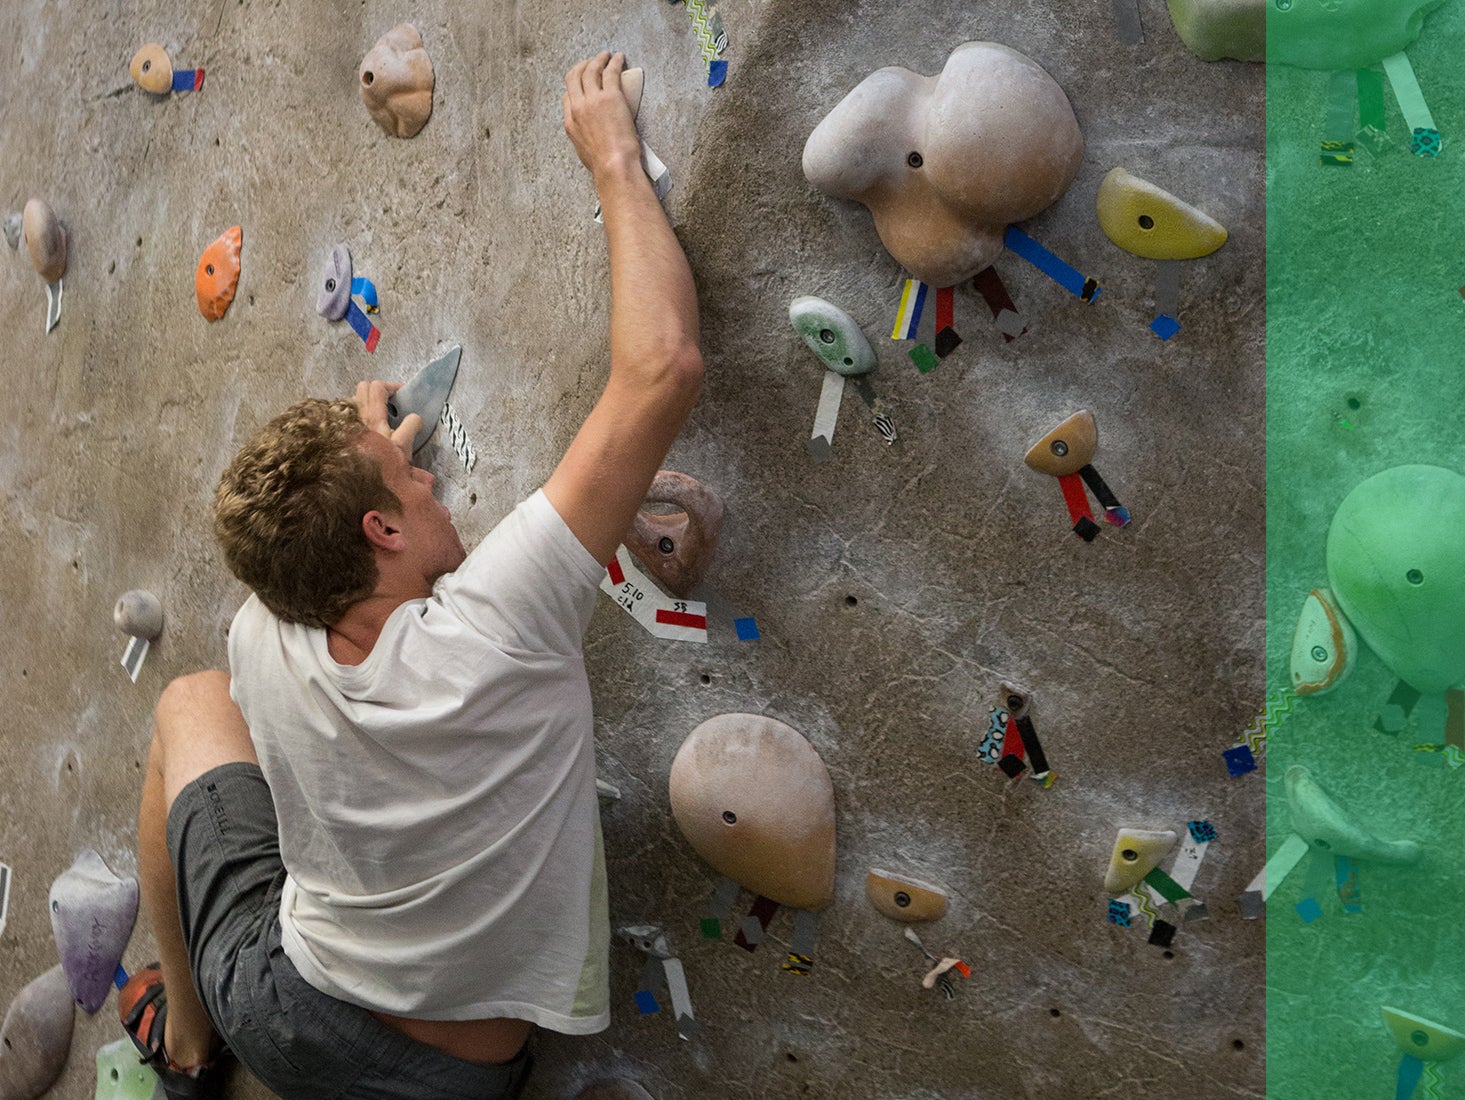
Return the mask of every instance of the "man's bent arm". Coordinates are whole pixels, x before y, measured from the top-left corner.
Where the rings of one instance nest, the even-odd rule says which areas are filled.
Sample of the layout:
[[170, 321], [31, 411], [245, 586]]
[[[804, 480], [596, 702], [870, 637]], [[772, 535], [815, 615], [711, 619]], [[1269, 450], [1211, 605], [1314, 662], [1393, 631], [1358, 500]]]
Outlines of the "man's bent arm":
[[696, 401], [702, 375], [696, 295], [689, 264], [641, 167], [634, 123], [619, 87], [623, 59], [603, 54], [574, 68], [566, 79], [565, 127], [582, 161], [592, 172], [600, 199], [608, 246], [611, 278], [611, 367], [607, 387], [544, 488], [550, 501], [581, 543], [600, 561], [608, 561], [629, 527], [654, 475]]

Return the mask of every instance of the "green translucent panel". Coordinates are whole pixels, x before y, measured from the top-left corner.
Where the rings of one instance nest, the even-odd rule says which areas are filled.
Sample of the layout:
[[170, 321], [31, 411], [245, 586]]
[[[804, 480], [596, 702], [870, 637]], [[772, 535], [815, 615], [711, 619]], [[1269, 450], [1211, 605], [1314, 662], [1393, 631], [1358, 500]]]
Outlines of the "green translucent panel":
[[[1393, 1098], [1401, 1064], [1417, 1095], [1465, 1096], [1465, 1064], [1441, 1038], [1465, 1030], [1465, 769], [1446, 747], [1451, 686], [1465, 687], [1465, 476], [1465, 252], [1465, 3], [1381, 0], [1268, 0], [1267, 133], [1267, 638], [1269, 687], [1289, 685], [1293, 629], [1310, 589], [1329, 587], [1358, 636], [1359, 655], [1350, 675], [1326, 694], [1303, 697], [1273, 734], [1266, 754], [1269, 855], [1293, 833], [1284, 773], [1304, 766], [1354, 828], [1392, 844], [1413, 841], [1423, 848], [1418, 863], [1335, 865], [1332, 851], [1314, 847], [1269, 898], [1267, 913], [1268, 1096], [1280, 1098]], [[1383, 57], [1404, 47], [1419, 88], [1415, 96], [1398, 61]], [[1441, 137], [1413, 132], [1423, 108]], [[1330, 69], [1367, 64], [1349, 80]]]

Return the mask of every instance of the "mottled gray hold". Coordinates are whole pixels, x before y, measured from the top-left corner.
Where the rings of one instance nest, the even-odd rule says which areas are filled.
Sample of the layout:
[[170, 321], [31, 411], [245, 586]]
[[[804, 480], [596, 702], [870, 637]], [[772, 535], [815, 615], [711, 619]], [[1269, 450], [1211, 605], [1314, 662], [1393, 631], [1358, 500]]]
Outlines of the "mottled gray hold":
[[455, 347], [427, 365], [388, 399], [388, 424], [394, 431], [407, 416], [416, 413], [422, 418], [422, 426], [414, 437], [413, 449], [414, 453], [423, 447], [436, 429], [456, 378], [461, 354], [461, 347]]
[[4, 231], [6, 242], [12, 250], [18, 250], [21, 237], [23, 218], [21, 213], [17, 212], [7, 216], [4, 225]]
[[74, 1024], [74, 1010], [66, 979], [61, 967], [57, 966], [46, 972], [23, 988], [11, 1004], [0, 1027], [0, 1096], [7, 1100], [35, 1100], [48, 1090], [61, 1075], [70, 1049]]
[[119, 598], [114, 608], [114, 622], [118, 629], [129, 636], [155, 640], [161, 633], [163, 625], [163, 611], [160, 599], [147, 590], [130, 590]]
[[338, 321], [345, 317], [349, 307], [353, 274], [352, 260], [348, 247], [344, 244], [338, 244], [333, 250], [326, 263], [316, 303], [317, 313], [331, 321]]
[[139, 892], [137, 880], [114, 875], [97, 852], [87, 849], [77, 858], [73, 865], [53, 882], [50, 893], [51, 924], [61, 962], [73, 998], [88, 1014], [95, 1014], [107, 999], [115, 972], [129, 942], [138, 910]]

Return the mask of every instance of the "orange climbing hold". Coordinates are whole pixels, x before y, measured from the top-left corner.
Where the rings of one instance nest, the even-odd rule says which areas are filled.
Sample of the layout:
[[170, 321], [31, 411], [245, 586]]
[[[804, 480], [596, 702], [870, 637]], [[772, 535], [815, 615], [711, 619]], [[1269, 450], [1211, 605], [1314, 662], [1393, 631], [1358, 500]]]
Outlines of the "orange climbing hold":
[[227, 231], [210, 245], [201, 256], [196, 272], [195, 281], [197, 301], [200, 312], [208, 321], [217, 321], [223, 317], [234, 298], [240, 272], [240, 253], [242, 242], [242, 228], [236, 225]]

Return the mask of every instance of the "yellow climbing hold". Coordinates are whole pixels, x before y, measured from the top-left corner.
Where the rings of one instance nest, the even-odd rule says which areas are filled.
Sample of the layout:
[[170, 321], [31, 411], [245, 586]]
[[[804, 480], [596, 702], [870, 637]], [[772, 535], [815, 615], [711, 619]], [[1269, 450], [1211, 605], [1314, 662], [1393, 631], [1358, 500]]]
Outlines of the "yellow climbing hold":
[[1178, 843], [1177, 834], [1170, 830], [1148, 830], [1122, 827], [1118, 832], [1103, 886], [1111, 897], [1132, 891]]
[[1153, 184], [1116, 166], [1105, 177], [1098, 190], [1097, 209], [1099, 224], [1108, 237], [1120, 248], [1145, 258], [1157, 260], [1193, 259], [1208, 255], [1221, 247], [1227, 240], [1227, 230], [1212, 218]]

